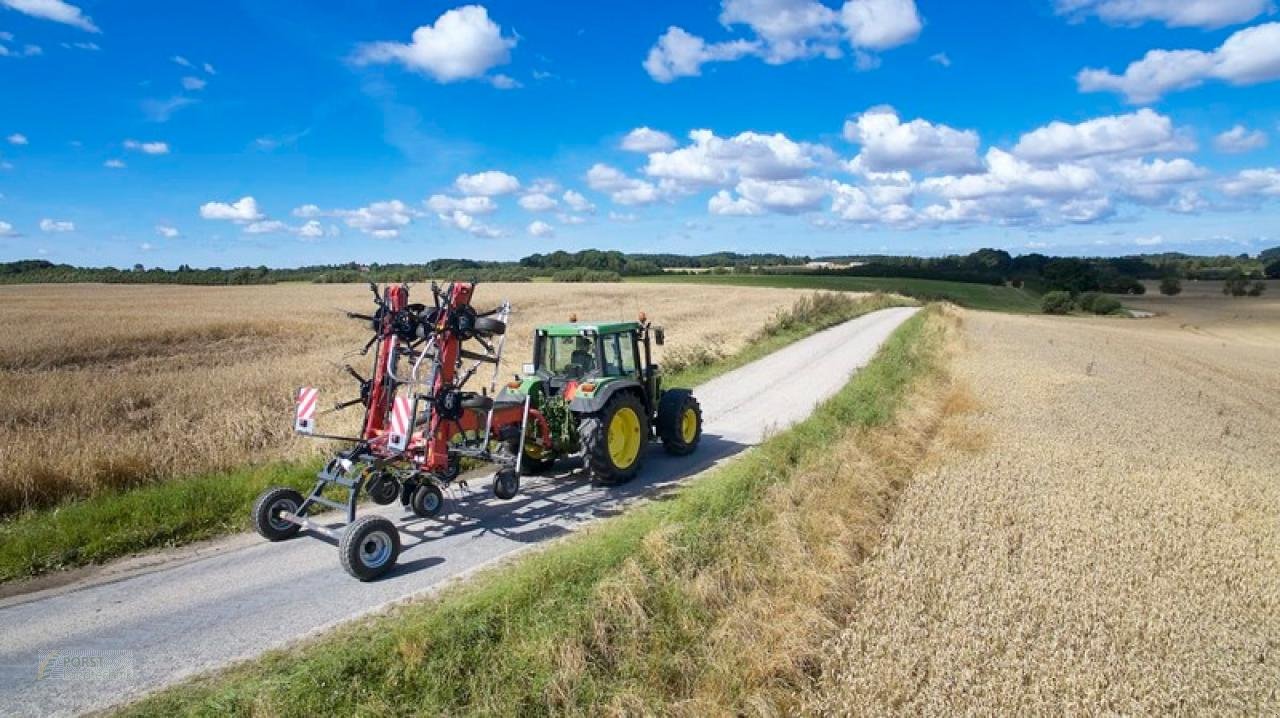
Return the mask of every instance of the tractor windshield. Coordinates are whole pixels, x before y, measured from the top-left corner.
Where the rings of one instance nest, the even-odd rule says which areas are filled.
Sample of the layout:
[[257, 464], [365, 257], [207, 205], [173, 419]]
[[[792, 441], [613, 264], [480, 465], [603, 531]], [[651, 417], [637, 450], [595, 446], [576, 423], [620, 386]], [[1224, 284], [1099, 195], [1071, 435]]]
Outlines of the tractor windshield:
[[543, 338], [540, 355], [537, 359], [537, 367], [554, 375], [583, 377], [597, 370], [593, 338], [581, 336], [548, 336]]

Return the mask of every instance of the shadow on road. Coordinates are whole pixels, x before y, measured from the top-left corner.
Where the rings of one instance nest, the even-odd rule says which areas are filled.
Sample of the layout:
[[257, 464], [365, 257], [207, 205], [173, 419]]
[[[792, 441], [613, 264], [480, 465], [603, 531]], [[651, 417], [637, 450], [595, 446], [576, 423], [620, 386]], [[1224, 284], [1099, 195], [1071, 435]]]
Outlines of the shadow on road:
[[738, 454], [750, 446], [705, 433], [696, 452], [691, 456], [679, 457], [669, 455], [656, 443], [648, 447], [639, 475], [631, 481], [618, 486], [605, 486], [592, 483], [578, 460], [562, 460], [547, 475], [522, 478], [520, 494], [512, 500], [502, 501], [491, 495], [490, 477], [448, 490], [443, 515], [430, 519], [422, 519], [411, 515], [398, 522], [402, 536], [402, 562], [386, 578], [439, 565], [447, 559], [437, 556], [421, 556], [434, 541], [448, 537], [494, 534], [515, 542], [531, 544], [553, 539], [571, 532], [575, 526], [587, 521], [620, 514], [628, 503], [640, 498], [662, 498], [681, 482], [726, 458]]

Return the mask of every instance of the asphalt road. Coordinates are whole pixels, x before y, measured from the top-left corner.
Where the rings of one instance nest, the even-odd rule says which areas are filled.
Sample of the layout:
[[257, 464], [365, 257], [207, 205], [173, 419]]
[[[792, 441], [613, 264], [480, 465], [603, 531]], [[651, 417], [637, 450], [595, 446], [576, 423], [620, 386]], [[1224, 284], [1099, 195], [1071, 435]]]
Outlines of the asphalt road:
[[656, 444], [647, 452], [641, 477], [620, 488], [595, 487], [566, 465], [558, 476], [524, 480], [520, 495], [507, 502], [493, 498], [486, 478], [448, 496], [447, 515], [433, 520], [418, 519], [396, 505], [376, 508], [399, 522], [404, 548], [395, 571], [376, 582], [360, 583], [342, 571], [334, 545], [306, 534], [275, 545], [250, 535], [232, 537], [169, 557], [155, 557], [143, 568], [123, 570], [81, 583], [0, 601], [0, 716], [67, 715], [106, 708], [201, 672], [245, 659], [412, 596], [429, 592], [449, 581], [526, 548], [563, 535], [586, 522], [618, 513], [627, 503], [694, 476], [758, 442], [766, 435], [806, 417], [819, 402], [835, 393], [915, 309], [898, 308], [879, 311], [815, 335], [697, 388], [704, 415], [704, 438], [697, 453], [688, 457], [669, 457]]

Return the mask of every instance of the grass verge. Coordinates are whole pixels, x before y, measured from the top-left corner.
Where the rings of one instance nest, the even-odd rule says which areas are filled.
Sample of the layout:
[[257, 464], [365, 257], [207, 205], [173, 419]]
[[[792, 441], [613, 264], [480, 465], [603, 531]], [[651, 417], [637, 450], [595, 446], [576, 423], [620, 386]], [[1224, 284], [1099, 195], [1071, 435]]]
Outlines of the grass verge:
[[288, 485], [299, 489], [308, 488], [320, 466], [320, 461], [308, 463], [280, 463], [152, 485], [71, 502], [53, 509], [30, 511], [0, 523], [0, 581], [19, 579], [57, 570], [102, 562], [148, 548], [174, 546], [246, 529], [252, 500], [269, 485]]
[[835, 276], [798, 274], [792, 275], [680, 275], [669, 274], [660, 276], [628, 277], [627, 281], [674, 283], [693, 283], [761, 287], [794, 288], [836, 291], [879, 292], [898, 294], [922, 301], [945, 301], [973, 309], [1019, 313], [1038, 313], [1040, 309], [1038, 293], [1025, 288], [925, 279]]
[[835, 292], [820, 292], [800, 298], [791, 308], [779, 312], [736, 353], [724, 355], [712, 344], [689, 347], [667, 353], [664, 359], [664, 386], [691, 388], [766, 356], [788, 345], [818, 332], [880, 309], [914, 305], [915, 301], [878, 292], [865, 296], [856, 296]]
[[447, 715], [612, 714], [788, 712], [809, 684], [824, 612], [839, 610], [839, 575], [873, 543], [892, 497], [905, 480], [901, 465], [878, 465], [866, 443], [880, 441], [890, 464], [911, 453], [882, 433], [922, 423], [903, 413], [913, 390], [940, 373], [947, 325], [942, 311], [932, 307], [903, 324], [865, 369], [805, 421], [773, 437], [738, 460], [664, 497], [592, 526], [502, 570], [489, 571], [434, 598], [348, 625], [295, 651], [283, 651], [160, 693], [122, 710], [125, 715]]
[[[74, 500], [54, 508], [28, 511], [0, 522], [0, 582], [27, 578], [62, 569], [97, 564], [144, 550], [176, 546], [250, 529], [249, 516], [253, 500], [268, 485], [287, 485], [303, 490], [309, 489], [320, 466], [318, 461], [280, 463], [171, 481]], [[898, 297], [881, 295], [853, 298], [840, 294], [818, 294], [800, 299], [792, 308], [777, 315], [743, 350], [731, 355], [721, 355], [712, 347], [695, 349], [677, 361], [665, 378], [667, 386], [692, 387], [762, 357], [821, 330], [875, 310], [909, 303]]]

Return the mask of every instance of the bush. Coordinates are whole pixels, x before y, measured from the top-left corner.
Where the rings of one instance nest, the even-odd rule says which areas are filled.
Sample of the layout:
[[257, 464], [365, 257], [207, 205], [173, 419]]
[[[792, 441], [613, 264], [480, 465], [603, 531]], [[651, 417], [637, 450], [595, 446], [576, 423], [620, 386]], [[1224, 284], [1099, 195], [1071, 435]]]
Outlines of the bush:
[[1248, 296], [1257, 297], [1262, 295], [1266, 288], [1266, 285], [1263, 281], [1259, 280], [1253, 282], [1249, 287], [1247, 291]]
[[613, 282], [621, 282], [621, 277], [619, 273], [611, 271], [588, 270], [583, 267], [555, 272], [552, 276], [552, 281], [559, 282], [582, 283]]
[[1041, 306], [1043, 312], [1047, 314], [1053, 314], [1064, 315], [1070, 313], [1074, 307], [1074, 303], [1071, 294], [1065, 291], [1052, 291], [1045, 294], [1042, 299]]
[[1095, 314], [1102, 315], [1111, 314], [1117, 312], [1121, 309], [1121, 303], [1113, 297], [1104, 295], [1097, 297], [1088, 310]]
[[1100, 292], [1085, 292], [1078, 297], [1077, 304], [1084, 311], [1091, 312], [1095, 311], [1094, 307], [1095, 303], [1098, 299], [1105, 298], [1105, 295]]
[[1266, 265], [1264, 269], [1264, 276], [1271, 279], [1280, 279], [1280, 260], [1278, 260]]
[[1162, 278], [1159, 287], [1160, 293], [1167, 296], [1174, 296], [1180, 294], [1182, 290], [1182, 286], [1179, 278], [1170, 276]]

